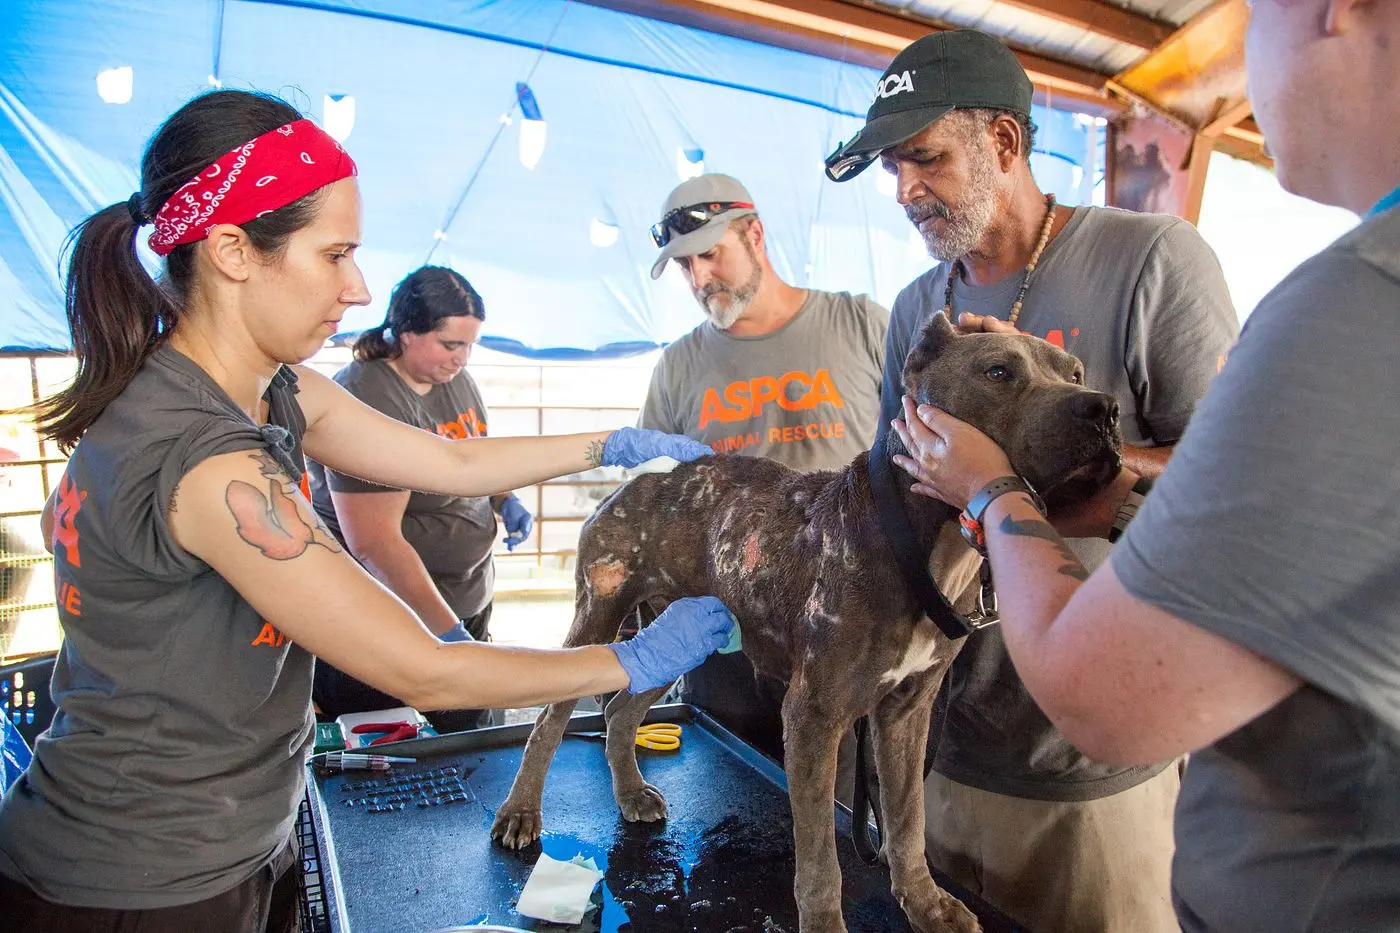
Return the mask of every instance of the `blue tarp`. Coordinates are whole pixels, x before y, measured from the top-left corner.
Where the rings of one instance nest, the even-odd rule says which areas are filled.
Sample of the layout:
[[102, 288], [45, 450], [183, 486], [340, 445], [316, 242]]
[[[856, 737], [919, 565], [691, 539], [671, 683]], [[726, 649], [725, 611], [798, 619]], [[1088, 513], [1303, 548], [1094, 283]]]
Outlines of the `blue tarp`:
[[[878, 75], [873, 70], [563, 0], [363, 0], [359, 2], [275, 2], [271, 0], [7, 0], [0, 4], [0, 348], [68, 349], [58, 257], [66, 231], [90, 212], [131, 195], [144, 142], [167, 114], [214, 83], [277, 92], [325, 124], [326, 99], [353, 100], [354, 124], [344, 143], [359, 164], [366, 219], [360, 261], [376, 300], [346, 316], [346, 330], [378, 323], [392, 284], [428, 259], [463, 271], [486, 299], [486, 344], [524, 355], [549, 357], [635, 354], [672, 340], [698, 323], [700, 313], [677, 273], [650, 280], [654, 250], [647, 232], [666, 194], [690, 163], [736, 175], [750, 187], [766, 224], [771, 258], [782, 277], [801, 286], [867, 292], [886, 303], [930, 262], [878, 170], [840, 186], [824, 180], [820, 160], [858, 127]], [[1102, 169], [1102, 129], [1071, 113], [1038, 109], [1037, 175], [1068, 204], [1086, 201]], [[525, 120], [539, 111], [545, 142], [531, 168]]]

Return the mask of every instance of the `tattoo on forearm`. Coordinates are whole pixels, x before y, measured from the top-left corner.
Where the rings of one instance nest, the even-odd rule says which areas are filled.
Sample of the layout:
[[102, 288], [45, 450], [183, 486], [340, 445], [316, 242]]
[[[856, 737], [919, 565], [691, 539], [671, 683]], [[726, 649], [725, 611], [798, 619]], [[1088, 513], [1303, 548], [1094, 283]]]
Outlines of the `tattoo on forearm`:
[[167, 514], [174, 514], [177, 510], [178, 489], [178, 485], [171, 493], [168, 505]]
[[1055, 546], [1066, 563], [1056, 571], [1061, 574], [1082, 582], [1088, 579], [1089, 573], [1060, 536], [1047, 522], [1038, 519], [1018, 521], [1007, 515], [998, 526], [1000, 531], [1008, 535], [1037, 538], [1047, 541]]
[[600, 440], [596, 440], [589, 443], [586, 452], [586, 460], [591, 468], [597, 468], [602, 466], [602, 462], [604, 446], [604, 441]]
[[264, 556], [277, 560], [288, 560], [298, 557], [314, 544], [339, 554], [343, 549], [312, 512], [309, 522], [303, 514], [304, 499], [300, 506], [295, 498], [296, 486], [267, 454], [254, 454], [262, 473], [269, 478], [266, 493], [255, 485], [238, 480], [231, 481], [226, 490], [226, 504], [235, 519], [239, 536], [248, 544], [258, 548]]

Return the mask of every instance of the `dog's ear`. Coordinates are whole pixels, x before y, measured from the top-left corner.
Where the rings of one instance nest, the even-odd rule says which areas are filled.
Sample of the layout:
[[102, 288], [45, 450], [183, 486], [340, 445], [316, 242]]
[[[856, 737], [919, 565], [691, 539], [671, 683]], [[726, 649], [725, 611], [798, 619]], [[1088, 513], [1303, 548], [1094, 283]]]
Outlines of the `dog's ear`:
[[925, 326], [918, 342], [910, 351], [907, 357], [904, 372], [910, 374], [922, 371], [933, 361], [950, 341], [957, 337], [946, 315], [941, 311], [934, 314]]

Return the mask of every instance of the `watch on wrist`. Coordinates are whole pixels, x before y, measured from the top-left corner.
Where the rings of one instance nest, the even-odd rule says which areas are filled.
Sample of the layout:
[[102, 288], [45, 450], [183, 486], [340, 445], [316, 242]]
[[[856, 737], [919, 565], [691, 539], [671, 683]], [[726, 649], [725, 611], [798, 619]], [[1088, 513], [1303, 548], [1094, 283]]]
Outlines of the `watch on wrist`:
[[1117, 542], [1137, 513], [1153, 484], [1153, 480], [1147, 477], [1139, 477], [1132, 487], [1126, 499], [1117, 512], [1108, 535], [1108, 542], [1113, 543]]
[[986, 539], [982, 519], [987, 509], [994, 500], [1006, 494], [1018, 492], [1026, 494], [1042, 516], [1046, 514], [1044, 503], [1032, 487], [1021, 476], [1009, 475], [993, 480], [973, 496], [959, 517], [960, 530], [966, 542], [980, 554], [986, 556]]

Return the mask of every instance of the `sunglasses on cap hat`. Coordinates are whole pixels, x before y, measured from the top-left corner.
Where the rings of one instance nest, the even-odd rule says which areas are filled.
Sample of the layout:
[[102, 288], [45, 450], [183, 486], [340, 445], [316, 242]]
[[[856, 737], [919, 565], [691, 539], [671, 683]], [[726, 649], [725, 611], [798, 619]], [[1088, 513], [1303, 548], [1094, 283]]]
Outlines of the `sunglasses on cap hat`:
[[656, 246], [661, 249], [668, 244], [674, 235], [685, 235], [698, 230], [719, 214], [735, 209], [750, 210], [754, 209], [754, 203], [741, 201], [724, 201], [698, 204], [681, 207], [673, 210], [665, 215], [660, 222], [651, 227], [651, 236]]

